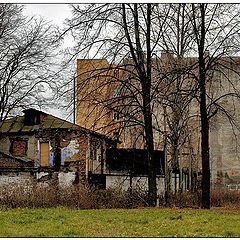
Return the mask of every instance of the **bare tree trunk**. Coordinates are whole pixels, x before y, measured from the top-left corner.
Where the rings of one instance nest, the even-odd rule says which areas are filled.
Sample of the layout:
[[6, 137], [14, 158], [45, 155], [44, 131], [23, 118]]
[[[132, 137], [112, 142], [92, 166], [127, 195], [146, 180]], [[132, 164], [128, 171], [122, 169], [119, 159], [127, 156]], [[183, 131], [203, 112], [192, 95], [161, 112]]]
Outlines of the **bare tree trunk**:
[[207, 109], [206, 96], [206, 74], [204, 54], [205, 32], [205, 4], [201, 4], [200, 6], [201, 18], [201, 29], [198, 49], [199, 57], [199, 77], [200, 99], [200, 105], [201, 127], [201, 143], [202, 165], [202, 208], [210, 209], [210, 184], [209, 151], [209, 125]]
[[146, 26], [147, 24], [146, 39], [147, 56], [146, 69], [145, 70], [144, 61], [144, 53], [142, 49], [139, 33], [140, 32], [139, 25], [138, 13], [137, 4], [134, 4], [134, 23], [136, 51], [134, 50], [133, 43], [130, 37], [127, 26], [126, 19], [125, 5], [123, 3], [123, 21], [125, 33], [127, 38], [131, 54], [134, 61], [136, 70], [137, 70], [141, 85], [141, 90], [142, 94], [143, 104], [142, 108], [144, 121], [145, 139], [146, 147], [148, 155], [148, 202], [149, 206], [156, 206], [157, 195], [156, 178], [156, 172], [154, 154], [154, 147], [152, 119], [151, 98], [151, 75], [152, 67], [151, 44], [150, 45], [151, 38], [151, 4], [147, 4], [147, 19]]
[[150, 105], [149, 95], [147, 93], [143, 98], [144, 118], [145, 126], [144, 124], [146, 139], [146, 144], [148, 155], [148, 186], [149, 190], [148, 195], [149, 205], [151, 206], [155, 206], [156, 204], [157, 193], [156, 182], [156, 171], [154, 155], [154, 145], [153, 138], [152, 123], [152, 119]]
[[149, 205], [152, 206], [156, 206], [157, 195], [156, 178], [156, 171], [154, 155], [154, 148], [152, 119], [151, 104], [151, 96], [150, 98], [151, 90], [151, 79], [152, 61], [150, 41], [151, 37], [150, 30], [151, 32], [151, 4], [147, 4], [147, 34], [146, 38], [147, 44], [147, 75], [146, 84], [143, 96], [144, 121], [144, 125], [146, 138], [146, 142], [148, 154], [148, 186], [149, 190], [148, 195]]
[[200, 66], [205, 63], [201, 61], [199, 62], [200, 68], [200, 105], [201, 125], [201, 144], [202, 164], [202, 208], [206, 208], [209, 209], [210, 207], [210, 179], [209, 148], [209, 125], [207, 113], [206, 98], [205, 78], [204, 69]]

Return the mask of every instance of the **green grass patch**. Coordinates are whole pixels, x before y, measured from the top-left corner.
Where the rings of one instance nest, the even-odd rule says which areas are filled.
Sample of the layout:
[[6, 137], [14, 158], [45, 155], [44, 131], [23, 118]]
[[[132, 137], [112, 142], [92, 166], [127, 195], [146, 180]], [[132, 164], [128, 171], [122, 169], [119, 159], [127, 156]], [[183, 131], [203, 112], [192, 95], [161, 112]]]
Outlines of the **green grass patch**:
[[136, 209], [111, 209], [89, 210], [79, 210], [64, 208], [55, 208], [29, 209], [25, 208], [11, 209], [0, 209], [0, 237], [240, 237], [240, 212], [233, 210], [213, 209], [209, 210], [175, 209], [148, 208]]

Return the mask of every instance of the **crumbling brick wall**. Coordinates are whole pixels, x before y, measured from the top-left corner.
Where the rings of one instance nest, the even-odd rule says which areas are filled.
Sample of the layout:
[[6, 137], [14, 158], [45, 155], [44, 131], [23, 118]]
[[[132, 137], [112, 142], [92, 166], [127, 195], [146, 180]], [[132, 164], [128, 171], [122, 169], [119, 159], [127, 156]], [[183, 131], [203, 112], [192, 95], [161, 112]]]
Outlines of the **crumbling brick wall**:
[[88, 137], [83, 135], [81, 136], [79, 136], [79, 146], [80, 160], [79, 158], [80, 162], [80, 166], [79, 164], [80, 170], [80, 174], [81, 176], [85, 176], [86, 174], [86, 162], [87, 158], [88, 144]]
[[28, 140], [26, 139], [11, 139], [11, 142], [10, 153], [15, 156], [20, 156], [22, 157], [27, 155]]
[[15, 158], [2, 153], [0, 153], [0, 168], [4, 169], [5, 168], [19, 168], [30, 167], [34, 167], [34, 162], [32, 161], [27, 162], [23, 161], [20, 160]]

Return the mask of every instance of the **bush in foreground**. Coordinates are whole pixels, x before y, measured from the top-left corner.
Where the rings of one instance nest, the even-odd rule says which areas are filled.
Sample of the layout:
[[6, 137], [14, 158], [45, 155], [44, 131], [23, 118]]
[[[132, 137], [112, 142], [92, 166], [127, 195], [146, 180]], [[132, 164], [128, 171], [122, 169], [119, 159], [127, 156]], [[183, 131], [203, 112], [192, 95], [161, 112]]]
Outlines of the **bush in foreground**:
[[0, 186], [0, 205], [14, 208], [19, 207], [27, 207], [31, 208], [46, 207], [53, 207], [62, 206], [78, 208], [84, 209], [107, 208], [131, 208], [142, 207], [146, 206], [146, 196], [145, 192], [141, 192], [136, 190], [131, 192], [127, 191], [123, 191], [116, 188], [108, 189], [96, 189], [89, 186], [80, 184], [72, 186], [61, 187], [44, 184], [34, 186], [26, 186], [14, 184], [8, 184], [10, 185]]
[[[79, 184], [71, 186], [59, 187], [58, 185], [40, 184], [33, 185], [28, 183], [24, 185], [15, 184], [11, 184], [0, 186], [0, 205], [13, 208], [19, 207], [38, 208], [53, 207], [62, 206], [74, 208], [85, 209], [112, 208], [136, 208], [149, 206], [147, 204], [147, 192], [135, 189], [128, 191], [124, 191], [117, 187], [106, 189], [98, 189], [85, 185]], [[169, 194], [168, 202], [167, 206], [185, 208], [191, 207], [192, 208], [200, 208], [200, 198], [201, 196], [199, 192], [189, 192], [191, 191], [174, 194]], [[240, 192], [224, 190], [213, 190], [211, 196], [211, 203], [212, 207], [239, 207], [240, 199]], [[166, 206], [165, 200], [163, 196], [159, 196], [159, 206]]]

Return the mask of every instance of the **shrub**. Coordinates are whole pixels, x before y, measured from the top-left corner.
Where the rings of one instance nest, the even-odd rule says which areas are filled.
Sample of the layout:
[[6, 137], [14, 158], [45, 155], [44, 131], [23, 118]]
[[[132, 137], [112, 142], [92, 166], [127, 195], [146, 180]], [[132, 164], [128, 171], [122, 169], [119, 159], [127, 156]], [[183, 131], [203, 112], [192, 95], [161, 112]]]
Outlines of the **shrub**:
[[65, 206], [75, 208], [87, 209], [100, 208], [134, 208], [139, 207], [146, 206], [146, 194], [135, 190], [130, 193], [129, 191], [123, 191], [116, 188], [108, 189], [98, 189], [92, 188], [88, 185], [78, 184], [73, 186], [69, 186], [61, 187], [45, 184], [37, 184], [32, 186], [26, 185], [9, 184], [0, 187], [0, 205], [13, 208], [20, 207], [27, 207], [31, 208], [40, 207], [50, 207]]
[[238, 191], [232, 191], [225, 189], [227, 190], [216, 190], [212, 191], [211, 196], [211, 205], [214, 207], [239, 207], [240, 199], [240, 192]]
[[[224, 189], [220, 190], [212, 190], [211, 193], [211, 206], [214, 207], [224, 207], [239, 208], [240, 198], [240, 192], [238, 191], [231, 191], [227, 189]], [[169, 195], [168, 202], [168, 206], [185, 207], [190, 207], [197, 208], [201, 206], [201, 191], [193, 192], [188, 191], [190, 192], [177, 192], [176, 194], [170, 193]]]
[[[19, 207], [38, 208], [63, 206], [67, 207], [85, 209], [110, 208], [135, 208], [148, 206], [147, 203], [147, 192], [140, 189], [134, 189], [127, 191], [122, 190], [118, 185], [112, 188], [104, 189], [99, 189], [91, 187], [88, 185], [79, 184], [70, 186], [64, 186], [60, 187], [56, 184], [34, 183], [29, 182], [24, 184], [9, 183], [9, 184], [0, 186], [0, 205], [14, 208]], [[240, 199], [240, 192], [236, 191], [230, 191], [226, 189], [224, 190], [213, 190], [211, 193], [211, 207], [239, 207]], [[168, 199], [168, 206], [173, 207], [192, 207], [196, 208], [200, 207], [201, 197], [200, 191], [196, 192], [192, 192], [177, 192], [176, 194], [170, 193]], [[165, 202], [164, 196], [159, 196], [159, 205], [164, 206]]]
[[[185, 207], [189, 207], [198, 208], [200, 205], [200, 196], [199, 192], [190, 192], [192, 191], [180, 192], [180, 191], [175, 194], [173, 193], [169, 193], [168, 199], [168, 203], [167, 205], [171, 207], [178, 207], [182, 208]], [[165, 203], [166, 205], [166, 202]]]

